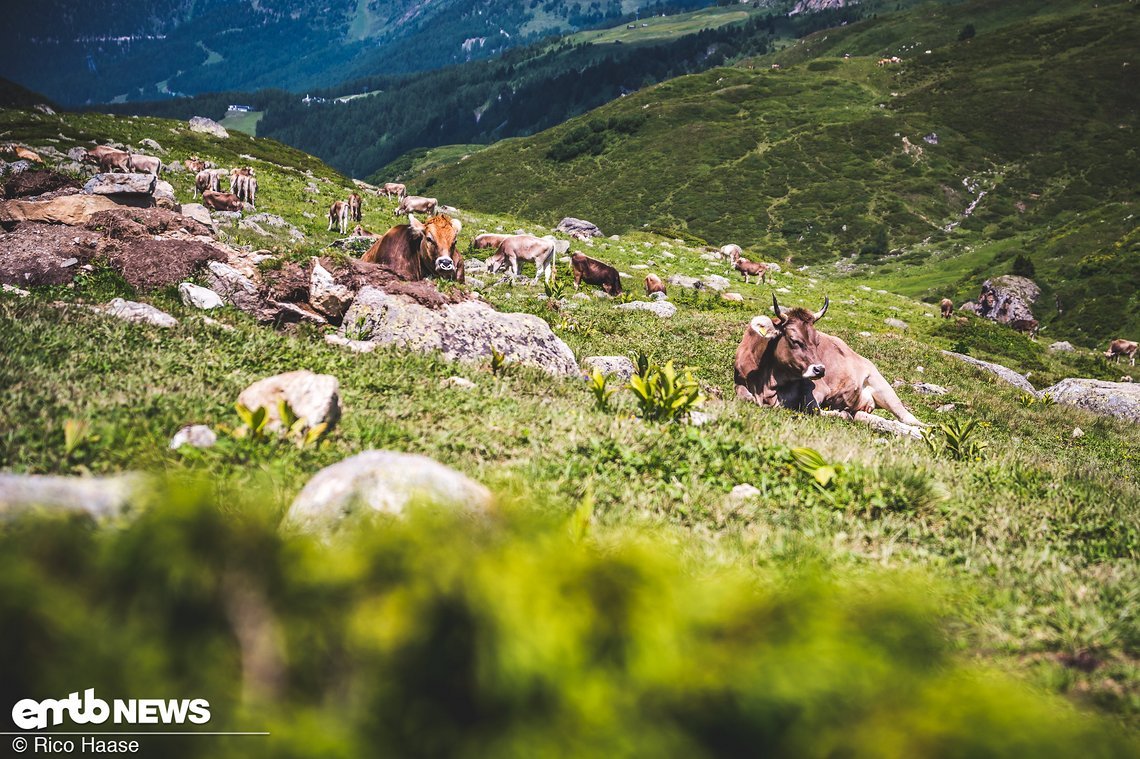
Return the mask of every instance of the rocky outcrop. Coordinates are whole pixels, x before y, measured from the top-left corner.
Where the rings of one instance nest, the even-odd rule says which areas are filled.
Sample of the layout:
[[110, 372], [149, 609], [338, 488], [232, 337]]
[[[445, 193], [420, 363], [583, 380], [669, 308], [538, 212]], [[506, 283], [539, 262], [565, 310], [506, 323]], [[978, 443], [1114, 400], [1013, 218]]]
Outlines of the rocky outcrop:
[[209, 134], [224, 139], [229, 137], [228, 131], [218, 123], [208, 118], [195, 116], [191, 118], [188, 123], [189, 127], [191, 131]]
[[335, 322], [339, 322], [350, 305], [355, 293], [346, 286], [337, 282], [331, 273], [321, 265], [319, 259], [313, 257], [309, 288], [309, 301], [313, 308]]
[[581, 240], [603, 236], [602, 232], [597, 226], [590, 222], [572, 217], [565, 217], [559, 223], [554, 230], [564, 233]]
[[1112, 382], [1081, 378], [1067, 378], [1041, 392], [1047, 394], [1058, 403], [1081, 408], [1100, 415], [1111, 416], [1135, 422], [1140, 422], [1140, 384], [1124, 382]]
[[983, 283], [978, 301], [971, 310], [983, 317], [1004, 324], [1034, 321], [1032, 306], [1040, 296], [1040, 289], [1037, 284], [1028, 278], [1012, 275], [1006, 275], [987, 280]]
[[341, 415], [338, 380], [331, 375], [317, 374], [307, 370], [297, 370], [259, 380], [242, 391], [237, 400], [251, 410], [266, 408], [269, 421], [266, 426], [269, 431], [284, 432], [278, 408], [279, 402], [283, 401], [287, 403], [297, 418], [307, 420], [306, 428], [324, 423], [329, 424], [326, 432], [334, 427]]
[[225, 301], [244, 311], [256, 314], [260, 312], [262, 307], [257, 288], [253, 281], [225, 263], [214, 261], [207, 264], [206, 277], [209, 288], [217, 294]]
[[403, 295], [392, 294], [367, 285], [357, 295], [344, 318], [344, 324], [353, 326], [353, 336], [386, 345], [395, 345], [419, 351], [438, 351], [453, 361], [485, 361], [495, 349], [503, 354], [507, 362], [535, 366], [555, 375], [576, 375], [579, 368], [572, 352], [541, 318], [528, 314], [499, 312], [479, 301], [469, 301], [428, 308]]
[[965, 355], [947, 351], [941, 351], [945, 355], [950, 356], [983, 369], [997, 376], [1004, 381], [1017, 387], [1029, 393], [1036, 394], [1036, 391], [1032, 385], [1025, 377], [1010, 369], [1001, 365], [976, 359]]
[[356, 519], [378, 515], [401, 516], [412, 503], [480, 513], [488, 512], [492, 503], [491, 494], [485, 487], [462, 474], [425, 456], [382, 450], [370, 450], [356, 455], [321, 470], [308, 482], [290, 506], [282, 525], [285, 531], [326, 534], [347, 526]]
[[83, 186], [83, 194], [94, 195], [114, 196], [123, 195], [152, 195], [156, 189], [157, 179], [155, 175], [147, 173], [101, 173], [94, 176]]
[[[13, 200], [0, 202], [0, 223], [9, 226], [22, 221], [59, 224], [70, 226], [82, 226], [96, 213], [120, 208], [121, 204], [105, 196], [78, 194], [72, 194], [41, 201]], [[150, 200], [148, 196], [145, 200], [139, 198], [136, 205], [143, 207], [150, 206]]]

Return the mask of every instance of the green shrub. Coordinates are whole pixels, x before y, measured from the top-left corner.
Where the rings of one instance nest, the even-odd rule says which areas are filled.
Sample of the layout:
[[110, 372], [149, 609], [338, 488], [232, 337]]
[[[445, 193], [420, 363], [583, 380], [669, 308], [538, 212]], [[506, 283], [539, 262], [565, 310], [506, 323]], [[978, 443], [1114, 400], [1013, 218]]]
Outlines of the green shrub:
[[699, 384], [688, 370], [679, 376], [671, 360], [660, 366], [652, 363], [643, 354], [638, 361], [638, 373], [631, 377], [629, 385], [637, 400], [640, 414], [646, 421], [675, 421], [683, 418], [703, 402]]

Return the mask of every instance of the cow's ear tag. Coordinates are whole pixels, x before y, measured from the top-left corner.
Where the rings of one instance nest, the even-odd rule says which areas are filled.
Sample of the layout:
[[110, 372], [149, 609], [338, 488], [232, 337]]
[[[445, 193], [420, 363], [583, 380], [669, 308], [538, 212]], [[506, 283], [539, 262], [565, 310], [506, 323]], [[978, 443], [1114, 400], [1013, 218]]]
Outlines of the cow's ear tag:
[[752, 329], [763, 338], [770, 339], [776, 336], [777, 332], [775, 325], [769, 317], [762, 315], [753, 318], [750, 323]]

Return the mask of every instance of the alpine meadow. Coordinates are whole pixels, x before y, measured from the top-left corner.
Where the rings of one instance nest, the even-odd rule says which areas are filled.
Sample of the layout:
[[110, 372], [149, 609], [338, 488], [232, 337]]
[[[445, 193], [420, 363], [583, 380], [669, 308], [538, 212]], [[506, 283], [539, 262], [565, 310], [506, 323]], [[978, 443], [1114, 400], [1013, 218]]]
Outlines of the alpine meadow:
[[[305, 0], [214, 0], [163, 10], [141, 0], [103, 0], [84, 10], [49, 2], [0, 64], [0, 713], [13, 754], [131, 753], [159, 757], [1140, 757], [1140, 296], [1140, 235], [1136, 224], [1140, 10], [1131, 0], [671, 3], [462, 0], [321, 7]], [[204, 49], [232, 62], [246, 44], [246, 67], [209, 70]], [[146, 83], [175, 69], [165, 94]], [[89, 53], [101, 65], [73, 73]]]

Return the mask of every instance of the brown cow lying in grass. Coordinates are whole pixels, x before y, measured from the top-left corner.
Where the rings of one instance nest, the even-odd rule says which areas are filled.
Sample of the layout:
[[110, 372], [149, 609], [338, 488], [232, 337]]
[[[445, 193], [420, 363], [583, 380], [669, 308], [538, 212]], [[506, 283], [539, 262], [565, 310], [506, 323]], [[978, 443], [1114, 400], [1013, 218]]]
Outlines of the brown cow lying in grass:
[[[826, 313], [830, 301], [826, 299], [822, 309], [814, 313], [802, 308], [782, 309], [773, 295], [774, 319], [762, 315], [754, 318], [745, 332], [736, 354], [734, 373], [737, 397], [765, 406], [780, 406], [801, 410], [820, 410], [874, 424], [884, 421], [869, 414], [877, 408], [886, 409], [904, 424], [919, 427], [924, 426], [902, 403], [893, 389], [871, 361], [859, 355], [840, 339], [816, 330], [815, 325]], [[917, 436], [917, 429], [907, 433]]]
[[409, 225], [395, 225], [362, 256], [362, 261], [381, 264], [405, 280], [417, 281], [430, 277], [453, 279], [460, 283], [465, 281], [463, 256], [456, 250], [457, 237], [462, 227], [461, 223], [445, 215], [437, 215], [422, 223], [409, 214]]
[[239, 212], [245, 210], [245, 204], [235, 195], [231, 193], [226, 193], [209, 190], [205, 190], [202, 194], [202, 200], [204, 205], [211, 210], [231, 212]]

